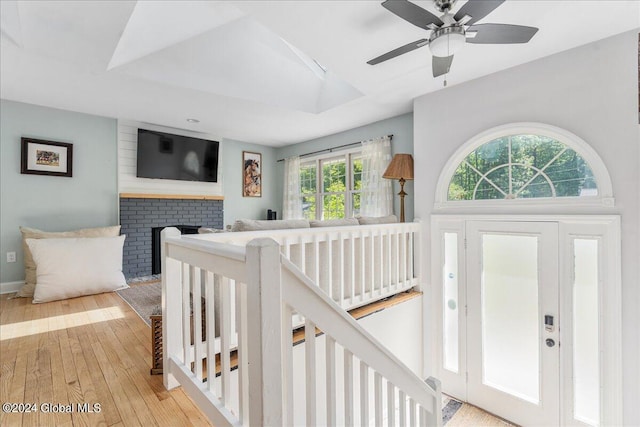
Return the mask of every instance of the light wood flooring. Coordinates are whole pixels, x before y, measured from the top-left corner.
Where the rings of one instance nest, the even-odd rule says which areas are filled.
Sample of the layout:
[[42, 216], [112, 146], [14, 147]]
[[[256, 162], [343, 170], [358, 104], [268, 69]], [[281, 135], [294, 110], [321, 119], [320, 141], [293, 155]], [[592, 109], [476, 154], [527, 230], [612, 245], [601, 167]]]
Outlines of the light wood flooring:
[[[127, 304], [115, 292], [35, 305], [27, 298], [8, 299], [11, 294], [0, 296], [0, 403], [34, 403], [39, 410], [28, 413], [0, 413], [0, 426], [188, 426], [211, 425], [180, 387], [171, 391], [164, 390], [161, 375], [149, 375], [151, 364], [150, 329]], [[449, 422], [447, 426], [503, 426], [508, 424], [472, 406], [464, 405]], [[45, 412], [40, 409], [42, 404], [72, 405], [73, 413]], [[100, 411], [91, 413], [79, 412], [76, 404], [99, 404]], [[363, 308], [358, 318], [378, 310]]]
[[75, 406], [72, 413], [47, 413], [40, 411], [25, 414], [0, 412], [0, 426], [95, 426], [172, 426], [211, 425], [180, 388], [170, 391], [164, 389], [161, 376], [149, 376], [151, 365], [150, 329], [115, 292], [42, 304], [32, 304], [30, 300], [24, 298], [7, 300], [7, 295], [0, 296], [0, 402], [54, 404], [99, 403], [100, 413], [80, 413]]

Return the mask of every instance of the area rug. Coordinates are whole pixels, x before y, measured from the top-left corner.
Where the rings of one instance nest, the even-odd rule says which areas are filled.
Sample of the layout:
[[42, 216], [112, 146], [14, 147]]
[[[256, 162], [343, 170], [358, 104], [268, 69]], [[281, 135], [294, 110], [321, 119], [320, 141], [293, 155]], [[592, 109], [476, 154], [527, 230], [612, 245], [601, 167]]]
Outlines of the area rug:
[[124, 301], [128, 303], [144, 322], [149, 326], [151, 326], [150, 316], [154, 311], [161, 304], [162, 288], [161, 282], [157, 281], [153, 281], [142, 284], [134, 284], [129, 288], [117, 291], [116, 292]]

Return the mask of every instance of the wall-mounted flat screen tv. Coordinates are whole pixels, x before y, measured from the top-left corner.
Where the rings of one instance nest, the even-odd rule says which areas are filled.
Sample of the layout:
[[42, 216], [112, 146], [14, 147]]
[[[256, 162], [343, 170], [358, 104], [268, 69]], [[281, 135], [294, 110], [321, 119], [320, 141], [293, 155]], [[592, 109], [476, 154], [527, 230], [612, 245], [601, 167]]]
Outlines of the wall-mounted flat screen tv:
[[163, 179], [212, 182], [217, 182], [219, 142], [143, 129], [138, 129], [137, 156], [137, 177]]

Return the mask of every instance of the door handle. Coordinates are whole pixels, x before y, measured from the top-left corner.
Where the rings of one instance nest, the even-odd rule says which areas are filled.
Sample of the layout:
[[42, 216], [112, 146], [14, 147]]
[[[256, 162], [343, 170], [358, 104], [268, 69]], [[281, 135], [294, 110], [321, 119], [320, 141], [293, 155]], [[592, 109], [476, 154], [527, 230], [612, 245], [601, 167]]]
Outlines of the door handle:
[[546, 315], [544, 316], [545, 330], [548, 332], [554, 332], [554, 316], [550, 315]]
[[555, 345], [555, 341], [553, 339], [549, 338], [547, 339], [546, 340], [546, 345], [549, 347], [554, 347]]

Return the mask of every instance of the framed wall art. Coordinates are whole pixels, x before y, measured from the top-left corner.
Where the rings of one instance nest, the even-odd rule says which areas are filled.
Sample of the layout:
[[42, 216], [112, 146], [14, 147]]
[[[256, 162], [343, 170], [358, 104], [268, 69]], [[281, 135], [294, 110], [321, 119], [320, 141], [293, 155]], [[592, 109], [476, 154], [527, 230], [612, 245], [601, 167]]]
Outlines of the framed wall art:
[[242, 157], [243, 171], [243, 189], [242, 191], [243, 197], [262, 197], [261, 167], [262, 163], [261, 158], [261, 154], [252, 152], [243, 151]]
[[72, 177], [73, 151], [73, 144], [28, 138], [21, 138], [21, 173], [26, 174], [45, 175], [67, 177]]

